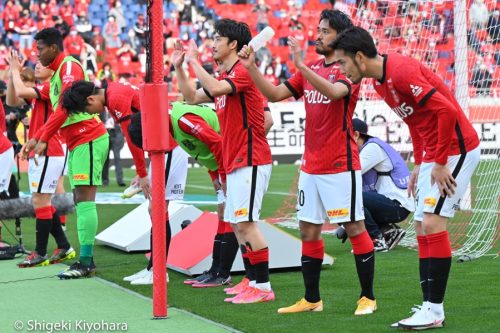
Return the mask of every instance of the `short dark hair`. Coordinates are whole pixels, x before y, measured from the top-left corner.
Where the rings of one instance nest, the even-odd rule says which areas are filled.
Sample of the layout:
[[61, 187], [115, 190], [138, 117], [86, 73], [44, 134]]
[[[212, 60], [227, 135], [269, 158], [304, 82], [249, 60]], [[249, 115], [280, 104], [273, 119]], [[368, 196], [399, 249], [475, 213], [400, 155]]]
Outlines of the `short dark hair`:
[[38, 32], [33, 38], [37, 41], [41, 41], [47, 45], [51, 45], [56, 44], [59, 50], [63, 51], [64, 47], [63, 46], [63, 37], [61, 33], [58, 29], [51, 27], [53, 28], [46, 28]]
[[338, 34], [345, 30], [353, 26], [352, 22], [348, 15], [343, 12], [339, 10], [326, 9], [321, 12], [320, 17], [320, 22], [324, 19], [328, 21], [330, 28], [334, 29]]
[[135, 113], [131, 116], [129, 125], [127, 129], [131, 140], [134, 145], [142, 149], [143, 149], [142, 130], [142, 124], [141, 113]]
[[96, 93], [96, 86], [92, 83], [84, 80], [80, 80], [75, 82], [68, 88], [64, 92], [62, 102], [63, 107], [67, 110], [68, 113], [76, 113], [85, 112], [85, 108], [88, 104], [86, 98]]
[[346, 30], [339, 34], [335, 40], [331, 43], [330, 47], [334, 50], [342, 50], [346, 53], [348, 53], [353, 57], [357, 52], [361, 52], [369, 58], [374, 58], [377, 56], [378, 52], [373, 39], [369, 32], [362, 28], [357, 26], [355, 26]]
[[238, 22], [230, 19], [221, 19], [215, 23], [215, 32], [219, 34], [220, 36], [229, 38], [229, 42], [236, 41], [237, 43], [237, 51], [239, 52], [243, 46], [248, 44], [252, 38], [251, 32], [249, 27], [246, 23], [242, 22]]

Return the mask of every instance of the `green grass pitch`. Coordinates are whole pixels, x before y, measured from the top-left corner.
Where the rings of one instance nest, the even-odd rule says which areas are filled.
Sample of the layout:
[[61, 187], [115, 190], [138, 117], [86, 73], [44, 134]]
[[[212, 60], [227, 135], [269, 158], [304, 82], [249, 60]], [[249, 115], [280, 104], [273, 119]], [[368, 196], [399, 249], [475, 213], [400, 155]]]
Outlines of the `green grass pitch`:
[[[412, 305], [421, 303], [421, 295], [418, 282], [417, 252], [413, 250], [400, 247], [390, 252], [376, 255], [375, 291], [379, 309], [375, 314], [359, 318], [353, 315], [359, 293], [359, 287], [349, 243], [344, 244], [330, 236], [325, 236], [326, 252], [335, 257], [335, 264], [330, 268], [323, 269], [321, 279], [321, 292], [325, 305], [323, 312], [291, 315], [277, 315], [277, 308], [290, 305], [303, 297], [304, 290], [300, 271], [271, 273], [271, 282], [276, 294], [276, 302], [248, 305], [234, 305], [223, 302], [225, 295], [221, 289], [198, 290], [182, 284], [184, 276], [171, 270], [168, 299], [169, 304], [245, 332], [390, 332], [390, 324], [407, 316]], [[497, 306], [499, 301], [498, 279], [500, 270], [500, 260], [488, 256], [463, 264], [453, 263], [445, 304], [447, 318], [445, 332], [491, 332], [497, 330], [500, 325]], [[148, 286], [134, 286], [122, 281], [123, 277], [146, 267], [144, 254], [129, 254], [104, 246], [96, 245], [95, 258], [99, 277], [152, 298], [152, 288]], [[262, 218], [272, 217], [286, 197], [282, 192], [289, 191], [297, 172], [297, 166], [274, 166], [269, 191], [264, 200]], [[99, 231], [106, 228], [135, 207], [134, 205], [98, 205], [99, 221]], [[190, 169], [187, 184], [187, 194], [212, 194], [210, 179], [204, 169]], [[24, 219], [22, 227], [26, 246], [31, 249], [34, 245], [34, 219]], [[68, 217], [68, 235], [73, 246], [78, 250], [75, 214]], [[123, 189], [112, 185], [99, 191], [119, 192]], [[22, 189], [27, 191], [27, 176], [23, 174]], [[134, 174], [128, 169], [125, 173], [129, 180]], [[110, 173], [110, 183], [114, 185], [114, 173]], [[215, 206], [205, 206], [201, 209], [215, 210]], [[298, 236], [298, 232], [286, 228], [286, 231]], [[52, 239], [49, 243], [49, 252], [55, 245]], [[240, 280], [241, 276], [235, 276], [236, 283]], [[9, 238], [4, 231], [4, 238]]]

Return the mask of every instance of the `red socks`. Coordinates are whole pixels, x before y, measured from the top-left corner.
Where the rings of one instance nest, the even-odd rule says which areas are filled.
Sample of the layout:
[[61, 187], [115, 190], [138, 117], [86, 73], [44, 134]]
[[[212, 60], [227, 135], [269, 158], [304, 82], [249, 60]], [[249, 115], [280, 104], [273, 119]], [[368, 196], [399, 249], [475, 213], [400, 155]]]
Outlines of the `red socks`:
[[353, 237], [349, 237], [352, 246], [353, 252], [355, 255], [359, 255], [368, 253], [373, 251], [374, 249], [373, 241], [371, 239], [367, 231], [365, 230], [364, 232], [358, 235]]
[[324, 254], [324, 241], [322, 238], [321, 240], [311, 241], [302, 241], [302, 255], [305, 256], [317, 259], [319, 259], [323, 260]]

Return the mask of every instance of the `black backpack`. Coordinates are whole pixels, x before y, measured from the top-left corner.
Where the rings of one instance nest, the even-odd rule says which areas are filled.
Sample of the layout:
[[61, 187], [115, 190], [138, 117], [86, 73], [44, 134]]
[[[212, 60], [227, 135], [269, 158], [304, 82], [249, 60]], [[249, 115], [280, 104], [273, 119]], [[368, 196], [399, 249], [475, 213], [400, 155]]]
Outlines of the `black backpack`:
[[14, 259], [16, 254], [17, 254], [17, 247], [8, 245], [4, 243], [3, 246], [0, 246], [0, 260], [7, 260]]

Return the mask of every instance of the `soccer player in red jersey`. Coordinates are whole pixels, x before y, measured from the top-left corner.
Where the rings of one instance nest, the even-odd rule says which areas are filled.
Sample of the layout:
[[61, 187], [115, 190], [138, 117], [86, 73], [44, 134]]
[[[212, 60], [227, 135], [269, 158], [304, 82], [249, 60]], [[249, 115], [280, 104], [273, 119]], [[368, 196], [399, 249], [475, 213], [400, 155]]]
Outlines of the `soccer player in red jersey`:
[[[52, 205], [51, 198], [55, 191], [64, 168], [65, 160], [65, 154], [62, 147], [58, 132], [49, 141], [45, 155], [35, 160], [33, 151], [29, 157], [29, 167], [28, 171], [29, 185], [32, 195], [32, 203], [35, 211], [36, 221], [36, 249], [17, 266], [21, 267], [32, 267], [58, 263], [75, 257], [76, 253], [69, 243], [63, 230], [59, 216]], [[22, 68], [21, 62], [14, 50], [8, 57], [10, 78], [7, 90], [7, 104], [11, 106], [18, 106], [26, 104], [32, 104], [31, 117], [29, 127], [29, 138], [31, 138], [45, 122], [53, 111], [49, 98], [50, 85], [49, 80], [54, 72], [44, 67], [38, 61], [34, 71], [29, 68]], [[47, 253], [47, 246], [50, 233], [56, 240], [57, 248], [49, 259]], [[37, 79], [40, 84], [35, 84]]]
[[408, 125], [413, 143], [415, 166], [410, 177], [408, 192], [415, 195], [417, 202], [414, 218], [419, 251], [420, 281], [423, 294], [423, 305], [412, 316], [392, 325], [412, 329], [424, 329], [442, 327], [445, 319], [443, 304], [446, 286], [450, 270], [452, 253], [447, 228], [448, 220], [453, 217], [457, 209], [480, 159], [479, 137], [452, 93], [438, 76], [415, 59], [395, 53], [379, 55], [372, 37], [365, 29], [354, 27], [342, 33], [331, 45], [344, 72], [352, 81], [358, 83], [364, 78], [371, 78], [375, 89], [395, 113]]
[[6, 120], [4, 107], [2, 102], [0, 102], [0, 165], [2, 166], [0, 169], [0, 199], [5, 193], [1, 193], [8, 190], [12, 174], [12, 171], [15, 165], [14, 154], [14, 150], [12, 144], [9, 140], [6, 135]]
[[[304, 97], [306, 113], [305, 148], [298, 185], [297, 205], [302, 241], [302, 269], [306, 295], [294, 305], [279, 309], [277, 313], [291, 313], [313, 311], [322, 311], [323, 305], [319, 291], [320, 272], [324, 254], [324, 244], [321, 234], [321, 227], [327, 217], [334, 223], [343, 223], [352, 244], [361, 290], [355, 315], [372, 314], [376, 309], [376, 301], [373, 293], [374, 259], [373, 243], [364, 226], [364, 216], [362, 200], [362, 184], [359, 158], [351, 122], [357, 99], [359, 87], [342, 74], [329, 45], [340, 32], [352, 26], [351, 20], [343, 13], [337, 10], [324, 10], [321, 14], [317, 30], [317, 41], [316, 52], [325, 57], [305, 65], [296, 61], [299, 71], [287, 81], [277, 87], [267, 81], [257, 68], [252, 50], [246, 46], [240, 52], [241, 61], [248, 70], [257, 86], [271, 102], [279, 101], [293, 96], [297, 99]], [[323, 78], [328, 82], [326, 91], [319, 91], [317, 81]], [[300, 51], [293, 37], [289, 42], [298, 56]]]
[[[133, 184], [138, 183], [142, 189], [144, 196], [149, 200], [151, 196], [151, 189], [145, 162], [143, 147], [137, 147], [129, 134], [128, 127], [131, 122], [132, 115], [140, 112], [140, 106], [139, 89], [133, 85], [111, 82], [101, 88], [97, 87], [92, 83], [84, 80], [74, 82], [64, 94], [62, 101], [63, 106], [68, 110], [69, 114], [77, 114], [86, 113], [95, 115], [103, 112], [106, 108], [115, 121], [120, 124], [132, 154], [137, 170], [137, 179], [132, 180]], [[165, 217], [166, 225], [166, 244], [168, 253], [171, 237], [171, 231], [168, 212], [168, 203], [172, 200], [182, 200], [186, 183], [188, 162], [186, 154], [171, 137], [165, 160], [166, 173], [165, 196], [167, 212]], [[152, 284], [153, 280], [152, 260], [153, 256], [151, 256], [147, 268], [123, 279], [133, 284]], [[149, 208], [151, 210], [151, 201]]]
[[[226, 204], [224, 220], [232, 223], [239, 241], [243, 256], [247, 275], [251, 281], [245, 278], [241, 283], [241, 288], [232, 289], [230, 293], [239, 292], [235, 297], [227, 298], [226, 301], [238, 304], [271, 301], [275, 298], [269, 279], [269, 248], [257, 224], [264, 194], [267, 189], [271, 173], [271, 152], [265, 135], [264, 124], [263, 98], [238, 58], [237, 52], [252, 39], [248, 25], [228, 19], [221, 19], [215, 25], [215, 35], [213, 49], [214, 58], [226, 70], [216, 79], [206, 72], [198, 60], [198, 52], [195, 43], [191, 42], [186, 55], [181, 44], [175, 46], [174, 62], [180, 88], [188, 104], [197, 104], [214, 101], [221, 128], [223, 140], [222, 144], [224, 167], [227, 174]], [[191, 87], [182, 67], [185, 58], [203, 87], [197, 90]]]
[[140, 113], [139, 87], [126, 83], [108, 82], [101, 87], [97, 87], [93, 83], [82, 80], [73, 83], [71, 87], [72, 93], [68, 95], [68, 106], [72, 106], [69, 113], [77, 113], [82, 111], [75, 108], [81, 108], [81, 103], [85, 103], [85, 111], [91, 114], [99, 114], [107, 110], [115, 122], [119, 124], [125, 137], [128, 146], [132, 155], [133, 160], [136, 167], [137, 180], [146, 198], [150, 198], [151, 189], [148, 178], [148, 174], [144, 155], [144, 151], [133, 144], [128, 133], [128, 126], [133, 113]]
[[[214, 110], [206, 106], [190, 105], [178, 102], [173, 102], [169, 111], [171, 120], [169, 124], [170, 132], [181, 148], [199, 163], [207, 168], [212, 180], [218, 203], [217, 212], [219, 220], [217, 231], [214, 239], [212, 255], [212, 263], [210, 269], [196, 277], [185, 280], [184, 284], [190, 285], [195, 288], [208, 288], [231, 284], [230, 272], [239, 247], [237, 239], [230, 224], [224, 221], [224, 209], [226, 197], [221, 185], [226, 183], [226, 175], [223, 167], [222, 146], [222, 138], [217, 116]], [[139, 115], [133, 115], [131, 124], [128, 129], [133, 142], [142, 148], [142, 138], [141, 119]]]

